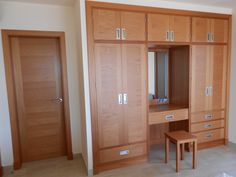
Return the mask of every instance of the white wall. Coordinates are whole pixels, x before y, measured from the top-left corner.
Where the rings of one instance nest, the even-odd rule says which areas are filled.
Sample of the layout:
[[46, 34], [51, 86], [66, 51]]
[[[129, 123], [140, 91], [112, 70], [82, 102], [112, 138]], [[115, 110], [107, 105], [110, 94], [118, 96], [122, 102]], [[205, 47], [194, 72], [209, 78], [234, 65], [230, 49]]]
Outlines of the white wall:
[[[42, 5], [22, 3], [10, 2], [0, 2], [0, 29], [16, 29], [31, 30], [64, 31], [66, 34], [66, 42], [68, 73], [69, 91], [70, 107], [71, 123], [72, 135], [73, 153], [81, 153], [80, 120], [79, 91], [79, 82], [78, 55], [76, 39], [75, 22], [75, 16], [73, 7], [68, 7], [48, 5]], [[6, 84], [4, 66], [2, 46], [1, 37], [0, 38], [0, 144], [1, 154], [3, 166], [12, 165], [13, 161], [11, 136], [10, 125], [7, 96]]]
[[234, 10], [233, 9], [232, 27], [233, 27], [232, 32], [232, 46], [231, 67], [231, 82], [230, 80], [231, 87], [230, 98], [229, 115], [229, 140], [234, 143], [236, 143], [236, 108], [235, 110], [236, 102], [236, 49], [235, 51], [236, 47], [236, 6]]

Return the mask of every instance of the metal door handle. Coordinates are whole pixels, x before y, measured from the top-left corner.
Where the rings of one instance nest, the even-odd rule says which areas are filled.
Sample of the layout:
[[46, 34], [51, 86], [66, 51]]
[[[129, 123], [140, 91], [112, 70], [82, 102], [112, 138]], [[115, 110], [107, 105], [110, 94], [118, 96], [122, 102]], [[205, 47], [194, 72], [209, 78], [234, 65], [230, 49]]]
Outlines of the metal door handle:
[[116, 38], [117, 40], [121, 39], [121, 32], [120, 28], [116, 28]]
[[167, 31], [166, 34], [166, 41], [169, 41], [169, 31]]
[[118, 104], [121, 105], [123, 104], [122, 99], [122, 94], [118, 94]]
[[174, 41], [174, 31], [171, 31], [171, 41]]
[[211, 114], [206, 114], [205, 116], [205, 120], [209, 120], [213, 119], [213, 115]]
[[211, 33], [211, 42], [214, 42], [214, 35], [215, 34]]
[[206, 87], [205, 90], [205, 96], [209, 96], [209, 87]]
[[124, 93], [126, 94], [123, 94], [123, 104], [128, 104], [128, 94]]
[[208, 33], [208, 42], [211, 42], [211, 33]]
[[59, 103], [62, 103], [63, 101], [63, 99], [61, 98], [54, 98], [56, 99], [52, 99], [51, 101]]
[[211, 124], [207, 124], [203, 127], [207, 129], [209, 128], [212, 128], [213, 126]]
[[126, 38], [126, 29], [124, 28], [123, 27], [121, 31], [122, 35], [122, 40], [125, 40]]

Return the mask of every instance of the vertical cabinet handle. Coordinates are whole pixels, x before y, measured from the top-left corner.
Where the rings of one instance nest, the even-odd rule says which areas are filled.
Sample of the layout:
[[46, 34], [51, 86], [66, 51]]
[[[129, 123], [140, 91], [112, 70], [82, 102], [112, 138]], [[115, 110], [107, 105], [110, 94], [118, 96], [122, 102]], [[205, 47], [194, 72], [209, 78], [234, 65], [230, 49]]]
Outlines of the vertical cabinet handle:
[[167, 31], [166, 34], [166, 41], [169, 41], [169, 31]]
[[205, 90], [205, 96], [209, 96], [209, 87], [206, 87]]
[[214, 35], [215, 34], [211, 33], [211, 42], [214, 42]]
[[208, 42], [211, 42], [211, 33], [208, 33]]
[[121, 105], [123, 104], [122, 99], [122, 94], [118, 94], [118, 104]]
[[209, 96], [213, 96], [213, 87], [211, 86], [207, 88], [209, 88]]
[[117, 40], [121, 39], [121, 32], [120, 28], [116, 28], [116, 38]]
[[171, 41], [174, 41], [174, 31], [169, 32], [171, 33]]
[[128, 104], [128, 94], [124, 93], [126, 94], [123, 94], [123, 104]]
[[122, 32], [122, 40], [125, 40], [126, 38], [126, 32], [125, 28], [122, 28], [121, 32], [122, 30], [121, 34]]

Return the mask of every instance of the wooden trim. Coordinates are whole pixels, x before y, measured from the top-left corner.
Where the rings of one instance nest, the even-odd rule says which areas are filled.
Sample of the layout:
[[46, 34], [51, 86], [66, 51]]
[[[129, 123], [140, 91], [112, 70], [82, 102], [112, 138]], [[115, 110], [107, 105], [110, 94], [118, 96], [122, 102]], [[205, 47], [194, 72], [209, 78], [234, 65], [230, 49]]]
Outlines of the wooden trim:
[[[3, 176], [3, 167], [2, 167], [2, 162], [1, 162], [1, 154], [0, 154], [0, 177], [2, 177]], [[1, 153], [1, 152], [0, 152]]]
[[228, 18], [233, 15], [224, 14], [212, 13], [195, 11], [187, 10], [180, 10], [164, 8], [152, 7], [145, 6], [129, 5], [122, 4], [116, 3], [98, 2], [87, 0], [86, 3], [86, 5], [94, 8], [103, 8], [115, 10], [132, 11], [140, 12], [155, 13], [164, 14], [175, 15], [179, 15], [196, 17], [213, 18], [228, 19]]
[[11, 126], [12, 140], [13, 149], [14, 165], [14, 169], [20, 169], [22, 164], [21, 155], [20, 145], [19, 130], [17, 119], [16, 96], [14, 90], [15, 86], [14, 85], [14, 80], [13, 76], [10, 46], [10, 37], [47, 37], [58, 38], [60, 42], [61, 67], [62, 73], [62, 90], [64, 101], [64, 106], [65, 128], [66, 139], [67, 151], [67, 155], [68, 159], [73, 159], [72, 147], [71, 138], [70, 117], [69, 108], [68, 83], [67, 76], [66, 55], [65, 40], [65, 36], [64, 32], [39, 31], [17, 30], [7, 30], [3, 29], [2, 32], [3, 47], [5, 67], [6, 78], [8, 95], [9, 109]]
[[225, 140], [226, 138], [225, 144], [228, 144], [228, 132], [229, 116], [229, 112], [230, 98], [229, 100], [230, 96], [230, 88], [231, 72], [231, 53], [232, 37], [232, 17], [230, 17], [229, 20], [229, 27], [228, 31], [229, 29], [228, 36], [229, 34], [228, 39], [228, 48], [227, 46], [228, 53], [227, 70], [227, 74], [226, 78], [227, 76], [226, 91], [226, 103], [225, 120]]

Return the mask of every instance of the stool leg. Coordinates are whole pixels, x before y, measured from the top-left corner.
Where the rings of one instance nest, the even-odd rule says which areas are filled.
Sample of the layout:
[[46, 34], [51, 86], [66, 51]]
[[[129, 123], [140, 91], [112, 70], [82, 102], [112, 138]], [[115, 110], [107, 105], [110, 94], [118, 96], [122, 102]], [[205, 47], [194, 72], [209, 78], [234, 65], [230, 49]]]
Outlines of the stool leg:
[[197, 163], [197, 143], [195, 140], [193, 143], [193, 169], [196, 169]]
[[185, 144], [184, 143], [180, 145], [181, 147], [181, 160], [184, 160], [184, 156], [185, 148]]
[[165, 137], [165, 163], [168, 163], [169, 159], [169, 138], [167, 137]]
[[180, 144], [178, 143], [176, 143], [176, 172], [179, 172], [180, 164]]

